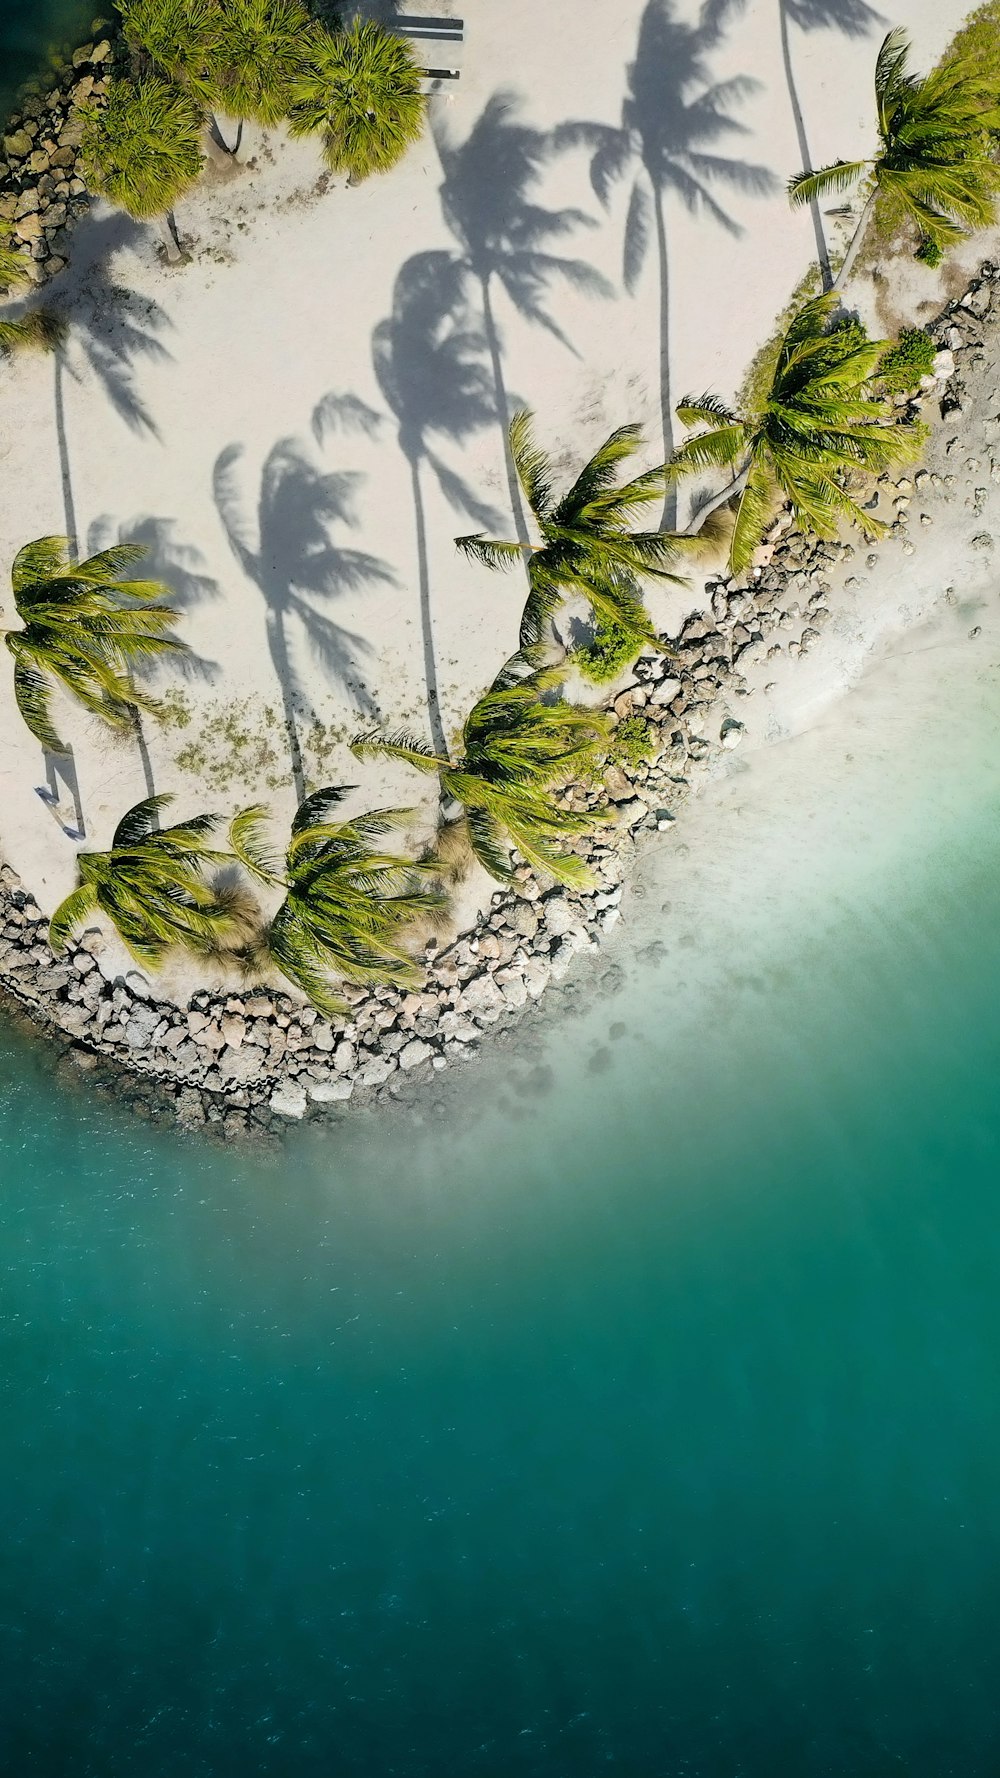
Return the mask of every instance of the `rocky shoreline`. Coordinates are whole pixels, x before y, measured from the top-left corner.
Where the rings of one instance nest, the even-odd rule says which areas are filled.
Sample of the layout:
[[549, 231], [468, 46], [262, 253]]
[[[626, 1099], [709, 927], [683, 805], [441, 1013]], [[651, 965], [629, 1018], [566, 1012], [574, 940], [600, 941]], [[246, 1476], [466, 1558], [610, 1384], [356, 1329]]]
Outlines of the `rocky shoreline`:
[[[81, 1070], [111, 1069], [126, 1096], [137, 1093], [149, 1112], [234, 1139], [402, 1091], [402, 1085], [469, 1060], [497, 1028], [523, 1014], [619, 921], [626, 864], [643, 834], [670, 829], [692, 789], [743, 736], [743, 723], [731, 713], [750, 692], [744, 671], [770, 658], [809, 652], [831, 616], [829, 575], [858, 554], [854, 542], [819, 540], [796, 531], [785, 511], [776, 518], [749, 578], [707, 578], [703, 606], [691, 612], [676, 637], [664, 637], [672, 653], [641, 657], [629, 685], [613, 699], [613, 721], [638, 716], [648, 729], [648, 760], [609, 766], [603, 787], [574, 786], [564, 794], [573, 807], [608, 798], [614, 820], [577, 846], [592, 868], [596, 886], [585, 895], [541, 886], [522, 867], [515, 888], [498, 890], [474, 928], [443, 949], [428, 941], [425, 984], [418, 991], [346, 988], [353, 1016], [338, 1025], [283, 992], [195, 993], [185, 1008], [161, 999], [138, 969], [120, 974], [100, 933], [93, 930], [59, 959], [48, 948], [45, 916], [10, 864], [0, 865], [0, 986]], [[987, 363], [985, 329], [1000, 320], [1000, 268], [989, 263], [928, 330], [940, 349], [940, 380], [903, 399], [938, 409], [943, 423], [966, 412], [974, 374]], [[908, 536], [909, 508], [915, 490], [952, 481], [923, 469], [876, 489], [870, 504], [890, 503], [887, 517], [905, 552], [916, 549]]]
[[77, 47], [63, 72], [46, 94], [25, 97], [3, 132], [0, 160], [0, 223], [25, 254], [27, 275], [38, 286], [59, 273], [67, 264], [70, 234], [80, 218], [88, 212], [91, 200], [77, 166], [83, 130], [83, 107], [101, 98], [107, 89], [114, 48], [109, 37]]

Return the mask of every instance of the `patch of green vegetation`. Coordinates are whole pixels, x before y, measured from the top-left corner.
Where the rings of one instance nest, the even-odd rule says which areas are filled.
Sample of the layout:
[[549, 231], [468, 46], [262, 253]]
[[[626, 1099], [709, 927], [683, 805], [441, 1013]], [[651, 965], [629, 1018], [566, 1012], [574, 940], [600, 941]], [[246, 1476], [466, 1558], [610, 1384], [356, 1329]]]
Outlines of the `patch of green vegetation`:
[[979, 73], [1000, 77], [1000, 0], [988, 0], [973, 11], [947, 47], [940, 65], [948, 66], [956, 62], [966, 61], [974, 65]]
[[939, 266], [944, 256], [943, 250], [939, 244], [929, 238], [924, 238], [915, 251], [915, 258], [932, 268]]
[[652, 725], [638, 713], [632, 713], [621, 720], [613, 735], [608, 753], [608, 761], [621, 767], [634, 769], [652, 758], [655, 749]]
[[[179, 771], [197, 779], [205, 791], [222, 795], [239, 785], [255, 794], [284, 788], [289, 782], [289, 756], [283, 721], [273, 706], [260, 704], [251, 697], [224, 702], [215, 700], [198, 713], [197, 733], [174, 757]], [[191, 711], [184, 712], [179, 693], [173, 718], [175, 727], [187, 728], [192, 720]]]
[[937, 349], [935, 343], [923, 329], [907, 328], [902, 331], [897, 342], [883, 357], [879, 366], [879, 379], [888, 394], [905, 393], [918, 385], [922, 377], [932, 374]]
[[633, 630], [602, 614], [597, 614], [593, 635], [590, 642], [574, 651], [574, 661], [583, 675], [594, 684], [602, 684], [611, 681], [634, 662], [642, 645], [642, 641]]

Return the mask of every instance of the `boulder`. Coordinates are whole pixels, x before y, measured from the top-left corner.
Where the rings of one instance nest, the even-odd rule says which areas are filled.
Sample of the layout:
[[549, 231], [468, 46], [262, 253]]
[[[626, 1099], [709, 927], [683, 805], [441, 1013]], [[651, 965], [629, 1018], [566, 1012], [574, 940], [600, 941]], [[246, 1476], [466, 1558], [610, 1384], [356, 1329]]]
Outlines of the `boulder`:
[[408, 1071], [418, 1066], [431, 1058], [433, 1051], [431, 1045], [419, 1038], [413, 1038], [400, 1049], [398, 1060], [400, 1068]]
[[307, 1080], [306, 1089], [309, 1099], [318, 1105], [349, 1100], [354, 1090], [354, 1081], [343, 1077], [319, 1081]]
[[272, 1092], [269, 1102], [271, 1110], [279, 1116], [289, 1120], [299, 1120], [305, 1116], [307, 1108], [307, 1095], [304, 1088], [295, 1083], [287, 1082], [280, 1085]]

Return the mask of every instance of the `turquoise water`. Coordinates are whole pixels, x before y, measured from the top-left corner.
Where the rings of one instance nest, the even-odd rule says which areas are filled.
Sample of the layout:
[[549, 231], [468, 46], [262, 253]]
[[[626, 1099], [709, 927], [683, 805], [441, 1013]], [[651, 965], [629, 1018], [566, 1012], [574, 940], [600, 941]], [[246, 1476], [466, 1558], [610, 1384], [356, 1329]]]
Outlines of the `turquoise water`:
[[628, 926], [553, 1014], [462, 1078], [430, 1089], [418, 1124], [404, 1108], [293, 1137], [282, 1158], [248, 1158], [156, 1133], [54, 1080], [44, 1058], [9, 1040], [0, 1062], [3, 1563], [0, 1567], [0, 1770], [71, 1778], [184, 1777], [544, 1778], [612, 1772], [642, 1778], [992, 1778], [1000, 1764], [1000, 1419], [997, 1388], [1000, 1347], [1000, 924], [1000, 646], [971, 666], [952, 651], [933, 707], [917, 650], [799, 742], [741, 762], [690, 817], [687, 856], [666, 847], [646, 861]]
[[[82, 41], [95, 18], [101, 15], [102, 8], [91, 0], [0, 0], [0, 118], [6, 117], [22, 84], [34, 75], [50, 49]], [[105, 7], [105, 16], [110, 13], [110, 7]]]

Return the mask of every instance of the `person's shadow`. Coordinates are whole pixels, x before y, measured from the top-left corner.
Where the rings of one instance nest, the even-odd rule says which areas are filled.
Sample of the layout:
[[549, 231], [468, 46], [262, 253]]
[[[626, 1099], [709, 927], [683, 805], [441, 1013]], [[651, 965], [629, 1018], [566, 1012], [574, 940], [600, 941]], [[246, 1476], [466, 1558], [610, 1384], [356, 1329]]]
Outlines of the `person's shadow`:
[[[623, 247], [623, 281], [630, 294], [635, 291], [655, 237], [660, 297], [660, 406], [665, 462], [674, 451], [669, 244], [665, 197], [671, 193], [691, 214], [708, 216], [733, 237], [744, 231], [713, 194], [720, 187], [748, 196], [770, 195], [780, 187], [776, 176], [764, 166], [717, 153], [718, 142], [749, 133], [732, 109], [758, 90], [759, 83], [744, 75], [713, 83], [707, 58], [721, 40], [728, 17], [741, 0], [704, 0], [696, 24], [677, 16], [675, 0], [648, 0], [641, 19], [635, 60], [627, 70], [627, 90], [618, 127], [583, 120], [566, 122], [554, 132], [557, 147], [583, 146], [591, 152], [591, 181], [598, 198], [607, 205], [615, 183], [628, 176], [632, 180]], [[676, 492], [668, 489], [661, 525], [669, 531], [676, 527]]]
[[306, 688], [293, 660], [292, 636], [296, 632], [331, 680], [350, 694], [359, 712], [373, 719], [380, 713], [361, 671], [371, 649], [363, 638], [336, 623], [315, 604], [352, 591], [395, 583], [393, 572], [380, 558], [339, 544], [332, 535], [333, 527], [355, 525], [354, 496], [361, 477], [353, 472], [324, 473], [315, 467], [302, 443], [291, 437], [276, 442], [263, 465], [254, 518], [248, 519], [239, 481], [244, 447], [232, 444], [218, 456], [212, 478], [216, 506], [233, 554], [264, 600], [270, 653], [281, 696], [295, 790], [300, 803], [307, 792], [298, 722], [308, 708]]
[[423, 467], [429, 468], [449, 504], [488, 531], [500, 529], [504, 520], [444, 458], [432, 443], [433, 435], [461, 442], [497, 419], [496, 391], [483, 332], [468, 310], [464, 267], [448, 252], [428, 251], [406, 260], [395, 281], [391, 315], [376, 325], [372, 340], [373, 362], [380, 390], [397, 423], [398, 444], [409, 465], [413, 503], [428, 716], [434, 750], [447, 757], [447, 740], [442, 719], [431, 606], [430, 573], [422, 479]]
[[447, 133], [440, 113], [431, 118], [444, 178], [439, 191], [444, 217], [456, 243], [455, 262], [477, 293], [493, 379], [495, 411], [503, 433], [503, 448], [510, 499], [518, 540], [526, 547], [530, 538], [509, 444], [510, 405], [504, 377], [500, 336], [494, 308], [494, 286], [499, 286], [521, 317], [546, 329], [565, 346], [574, 350], [548, 303], [552, 286], [558, 282], [591, 296], [611, 297], [616, 293], [607, 281], [590, 263], [554, 252], [555, 245], [580, 228], [594, 226], [594, 219], [578, 208], [548, 209], [538, 202], [535, 187], [557, 147], [552, 135], [516, 120], [517, 96], [503, 91], [493, 95], [463, 143], [455, 143]]

